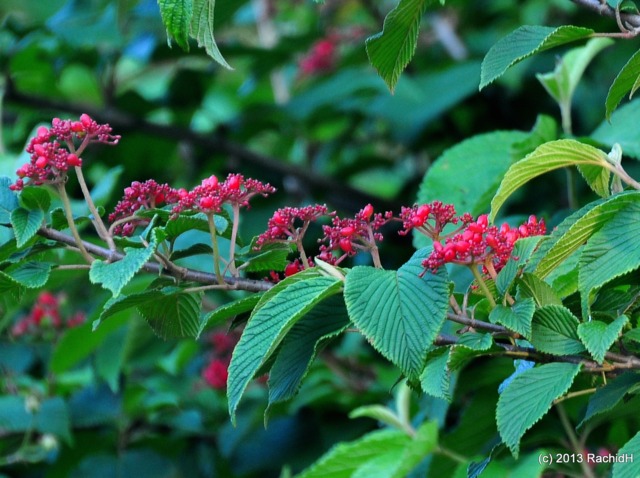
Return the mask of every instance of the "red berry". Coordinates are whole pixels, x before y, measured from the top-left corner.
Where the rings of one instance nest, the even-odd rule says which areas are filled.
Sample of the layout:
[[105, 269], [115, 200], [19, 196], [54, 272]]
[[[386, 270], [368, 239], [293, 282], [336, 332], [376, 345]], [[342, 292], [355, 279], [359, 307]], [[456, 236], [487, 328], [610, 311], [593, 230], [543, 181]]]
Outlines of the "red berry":
[[37, 136], [43, 138], [48, 138], [50, 135], [49, 129], [43, 126], [42, 126], [37, 129]]
[[44, 156], [46, 153], [45, 148], [40, 144], [35, 144], [33, 147], [35, 153], [39, 156]]
[[486, 228], [488, 225], [488, 216], [485, 214], [481, 215], [480, 215], [477, 220], [477, 224], [478, 224], [484, 228]]
[[454, 245], [457, 252], [464, 254], [465, 253], [469, 250], [470, 246], [469, 242], [463, 241], [457, 241]]
[[80, 121], [82, 125], [86, 128], [88, 128], [92, 125], [93, 121], [91, 117], [90, 116], [86, 114], [82, 114], [80, 117]]
[[411, 222], [414, 227], [419, 227], [423, 225], [425, 221], [425, 217], [420, 216], [416, 214], [417, 215], [412, 216], [411, 218]]
[[273, 219], [274, 223], [280, 225], [285, 225], [286, 223], [286, 221], [284, 217], [277, 211], [274, 214]]
[[229, 189], [234, 190], [238, 190], [240, 187], [240, 178], [237, 176], [232, 176], [227, 179], [227, 185]]
[[416, 211], [416, 215], [424, 219], [430, 214], [431, 210], [430, 206], [425, 204], [420, 206], [419, 206]]
[[436, 241], [434, 241], [433, 245], [433, 249], [437, 252], [442, 252], [442, 251], [444, 248], [440, 242]]
[[297, 262], [293, 262], [286, 265], [284, 272], [285, 277], [289, 277], [297, 273], [301, 270], [298, 263]]
[[214, 199], [211, 197], [207, 197], [200, 198], [199, 204], [200, 208], [205, 210], [210, 209], [213, 207], [214, 203]]
[[81, 167], [82, 165], [82, 160], [77, 155], [73, 154], [69, 154], [67, 157], [67, 163], [69, 166], [76, 167]]
[[532, 226], [538, 225], [537, 224], [538, 222], [536, 216], [534, 215], [530, 215], [527, 223]]
[[157, 206], [158, 205], [163, 203], [165, 199], [165, 195], [163, 193], [159, 193], [155, 195], [154, 202]]
[[218, 180], [216, 176], [212, 174], [209, 178], [205, 178], [202, 182], [202, 186], [210, 188], [216, 188], [218, 184]]
[[71, 123], [71, 131], [75, 132], [76, 133], [84, 132], [85, 128], [81, 122], [76, 122], [78, 121]]
[[521, 237], [528, 237], [529, 235], [529, 230], [526, 225], [522, 224], [524, 225], [519, 226], [518, 231]]
[[340, 231], [341, 236], [345, 237], [349, 237], [353, 235], [355, 231], [353, 227], [349, 226], [344, 226]]
[[39, 156], [35, 163], [36, 167], [40, 168], [41, 169], [45, 168], [48, 163], [48, 161], [46, 157], [42, 156]]
[[363, 209], [362, 212], [362, 216], [365, 220], [369, 220], [371, 217], [374, 211], [374, 209], [372, 205], [371, 204], [367, 204]]
[[342, 250], [347, 253], [350, 253], [354, 251], [353, 246], [351, 240], [347, 238], [344, 238], [339, 241], [339, 245]]

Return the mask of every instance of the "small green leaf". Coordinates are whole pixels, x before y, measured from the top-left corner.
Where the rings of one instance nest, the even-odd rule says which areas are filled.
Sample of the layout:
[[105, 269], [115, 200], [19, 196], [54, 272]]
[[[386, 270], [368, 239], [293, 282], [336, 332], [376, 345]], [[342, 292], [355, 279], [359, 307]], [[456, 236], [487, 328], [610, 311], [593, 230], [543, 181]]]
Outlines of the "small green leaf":
[[14, 233], [16, 238], [17, 246], [21, 247], [27, 243], [37, 232], [41, 226], [44, 220], [45, 214], [41, 209], [29, 210], [19, 207], [12, 211], [10, 220], [13, 227]]
[[196, 39], [199, 47], [204, 47], [207, 54], [222, 66], [228, 69], [232, 69], [222, 55], [218, 48], [213, 35], [214, 23], [214, 14], [215, 0], [193, 0], [193, 14], [191, 18], [190, 29], [190, 35]]
[[229, 373], [227, 393], [231, 419], [235, 424], [235, 412], [242, 396], [249, 382], [275, 351], [291, 328], [316, 305], [324, 299], [337, 293], [341, 287], [342, 283], [336, 279], [327, 277], [311, 277], [313, 278], [292, 283], [265, 302], [260, 308], [256, 307], [233, 353], [229, 369]]
[[592, 146], [570, 139], [564, 139], [546, 143], [540, 146], [533, 152], [511, 166], [504, 177], [496, 194], [491, 202], [491, 208], [490, 221], [494, 220], [500, 208], [511, 194], [527, 182], [545, 173], [564, 167], [576, 165], [607, 166], [607, 155], [602, 151]]
[[626, 395], [637, 389], [640, 382], [640, 375], [636, 372], [626, 372], [621, 375], [600, 388], [590, 397], [585, 416], [578, 426], [580, 428], [595, 416], [606, 412], [613, 409], [617, 404], [621, 402]]
[[12, 211], [17, 208], [19, 204], [17, 196], [9, 187], [12, 183], [11, 179], [7, 177], [0, 177], [0, 224], [9, 224]]
[[524, 434], [549, 411], [554, 401], [568, 391], [580, 369], [580, 364], [558, 363], [551, 363], [524, 371], [516, 376], [505, 388], [499, 397], [496, 414], [498, 429], [501, 437], [516, 459], [518, 458], [520, 441]]
[[481, 75], [480, 89], [482, 89], [504, 74], [507, 69], [522, 60], [532, 55], [560, 45], [589, 37], [594, 31], [590, 29], [564, 25], [559, 27], [529, 26], [522, 26], [493, 45], [483, 60]]
[[530, 342], [538, 351], [558, 355], [569, 355], [583, 352], [585, 349], [578, 336], [577, 329], [579, 322], [577, 318], [572, 314], [570, 310], [562, 306], [552, 305], [548, 305], [538, 309], [534, 315], [532, 325], [532, 330]]
[[19, 196], [19, 200], [26, 209], [31, 210], [41, 209], [44, 213], [48, 212], [51, 202], [51, 197], [47, 190], [41, 187], [37, 187], [25, 187], [21, 192]]
[[557, 295], [552, 287], [548, 284], [534, 275], [529, 273], [524, 273], [518, 284], [518, 298], [524, 298], [531, 297], [539, 308], [546, 305], [562, 305], [562, 301]]
[[598, 363], [602, 364], [605, 354], [617, 339], [622, 329], [628, 321], [628, 317], [623, 315], [610, 324], [596, 320], [592, 320], [588, 322], [581, 323], [577, 328], [578, 335], [588, 351]]
[[411, 378], [416, 378], [422, 370], [427, 350], [437, 335], [445, 319], [448, 305], [449, 287], [443, 268], [438, 274], [427, 273], [420, 279], [419, 275], [423, 270], [421, 263], [430, 251], [430, 247], [420, 250], [404, 265], [397, 271], [388, 271], [366, 266], [359, 266], [352, 269], [346, 277], [344, 296], [350, 318], [373, 346]]
[[6, 274], [21, 285], [27, 288], [42, 288], [48, 281], [52, 266], [52, 263], [38, 262], [28, 262], [19, 264], [15, 267], [11, 267], [5, 270]]
[[612, 114], [624, 96], [634, 88], [636, 83], [640, 77], [640, 50], [635, 52], [619, 72], [612, 84], [607, 95], [605, 102], [607, 120], [610, 120]]
[[193, 12], [192, 0], [158, 0], [161, 17], [169, 38], [174, 38], [176, 42], [183, 50], [189, 51], [189, 43], [188, 43], [191, 19]]
[[640, 432], [639, 432], [621, 448], [617, 451], [616, 456], [620, 458], [620, 461], [614, 462], [612, 470], [612, 478], [637, 478], [640, 474], [640, 461], [636, 457], [640, 456]]
[[137, 310], [147, 321], [156, 334], [163, 339], [187, 337], [194, 337], [198, 335], [200, 320], [200, 297], [195, 294], [184, 294], [177, 288], [164, 288], [160, 296], [153, 301], [149, 301], [137, 306]]
[[229, 303], [220, 306], [207, 314], [201, 319], [199, 331], [197, 337], [199, 337], [205, 330], [219, 325], [228, 319], [250, 311], [255, 307], [261, 298], [261, 294], [256, 293], [233, 301]]
[[478, 333], [466, 332], [460, 336], [458, 340], [455, 345], [457, 347], [465, 347], [472, 350], [479, 351], [483, 351], [487, 350], [492, 347], [493, 342], [493, 338], [491, 334], [485, 333]]
[[148, 246], [142, 249], [124, 248], [125, 255], [121, 260], [110, 263], [99, 260], [95, 260], [91, 265], [89, 276], [91, 283], [100, 283], [102, 287], [111, 291], [114, 297], [118, 296], [123, 288], [128, 284], [135, 275], [153, 255], [160, 239], [164, 237], [164, 233], [156, 228], [152, 234], [151, 240]]
[[397, 6], [386, 16], [383, 27], [383, 31], [371, 37], [366, 40], [366, 49], [370, 63], [374, 66], [389, 88], [393, 92], [401, 73], [410, 61], [415, 52], [421, 20], [427, 8], [435, 0], [400, 0]]
[[427, 359], [426, 365], [420, 376], [420, 384], [423, 392], [434, 397], [443, 399], [450, 402], [452, 398], [452, 394], [450, 378], [451, 372], [448, 367], [449, 351], [448, 347], [441, 347], [430, 353]]
[[529, 298], [525, 298], [517, 301], [512, 307], [497, 305], [491, 312], [489, 317], [491, 322], [496, 323], [500, 323], [509, 329], [522, 335], [528, 339], [531, 337], [532, 329], [532, 320], [535, 310], [535, 303], [533, 299]]
[[520, 239], [516, 242], [512, 253], [512, 257], [505, 266], [499, 273], [495, 281], [496, 287], [500, 294], [503, 295], [507, 292], [518, 274], [525, 265], [543, 237], [541, 236], [534, 236]]
[[630, 242], [635, 241], [640, 233], [640, 204], [634, 203], [618, 211], [614, 217], [609, 221], [590, 238], [581, 255], [579, 266], [579, 288], [581, 295], [582, 312], [584, 320], [589, 316], [592, 291], [615, 278], [640, 267], [640, 249], [633, 247], [629, 247]]

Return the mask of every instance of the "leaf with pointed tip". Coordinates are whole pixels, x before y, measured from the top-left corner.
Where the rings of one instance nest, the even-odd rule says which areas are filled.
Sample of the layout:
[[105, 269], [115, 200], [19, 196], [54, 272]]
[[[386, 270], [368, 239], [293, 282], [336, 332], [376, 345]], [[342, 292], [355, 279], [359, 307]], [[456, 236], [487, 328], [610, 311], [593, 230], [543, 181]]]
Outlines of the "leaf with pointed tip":
[[491, 312], [489, 317], [491, 322], [501, 324], [509, 329], [522, 335], [527, 339], [531, 337], [532, 320], [535, 310], [535, 303], [533, 299], [529, 298], [524, 298], [516, 302], [513, 306], [509, 307], [501, 305], [497, 305]]
[[229, 368], [229, 374], [227, 386], [228, 405], [232, 422], [235, 422], [235, 412], [246, 387], [255, 374], [267, 361], [282, 342], [285, 336], [297, 322], [323, 300], [339, 291], [342, 285], [341, 281], [333, 278], [316, 276], [306, 280], [294, 281], [289, 282], [285, 288], [279, 289], [275, 295], [271, 295], [268, 300], [262, 302], [268, 293], [263, 295], [260, 303], [256, 306], [238, 343], [234, 350]]
[[577, 318], [572, 314], [570, 310], [562, 306], [552, 305], [548, 305], [538, 309], [534, 315], [532, 325], [532, 330], [530, 342], [538, 351], [558, 355], [565, 355], [576, 354], [584, 351], [585, 349], [578, 336], [577, 329], [579, 322]]
[[448, 367], [449, 351], [448, 347], [439, 347], [434, 351], [430, 352], [426, 362], [425, 367], [420, 376], [420, 384], [424, 393], [434, 397], [443, 399], [450, 402], [452, 398], [451, 382], [450, 379], [451, 372]]
[[612, 478], [637, 478], [640, 474], [640, 460], [634, 458], [640, 456], [640, 432], [639, 432], [621, 448], [617, 451], [616, 456], [622, 459], [613, 463], [612, 474], [611, 473]]
[[5, 273], [22, 286], [29, 288], [41, 288], [47, 283], [53, 264], [44, 262], [28, 262], [19, 264], [15, 267], [11, 267], [5, 270]]
[[189, 31], [192, 14], [192, 0], [158, 0], [159, 7], [162, 21], [166, 29], [169, 41], [172, 37], [183, 50], [189, 51]]
[[221, 324], [224, 321], [237, 315], [251, 311], [257, 304], [261, 298], [262, 294], [257, 293], [233, 301], [218, 307], [204, 316], [201, 321], [199, 330], [198, 337], [206, 330]]
[[587, 38], [595, 32], [590, 29], [566, 25], [558, 27], [532, 26], [522, 26], [503, 38], [493, 45], [485, 57], [482, 64], [480, 89], [482, 89], [504, 74], [506, 70], [518, 62], [535, 54], [563, 44]]
[[639, 387], [640, 383], [640, 373], [628, 371], [622, 374], [603, 386], [598, 388], [594, 394], [590, 397], [584, 417], [577, 428], [580, 428], [595, 416], [599, 415], [613, 409], [617, 405], [622, 401], [627, 394], [631, 393]]
[[562, 301], [557, 295], [552, 287], [547, 283], [530, 273], [524, 273], [518, 284], [518, 298], [524, 298], [531, 297], [539, 308], [546, 305], [562, 305]]
[[519, 454], [520, 441], [526, 432], [548, 412], [554, 401], [568, 391], [580, 370], [581, 365], [566, 363], [550, 363], [524, 371], [516, 376], [505, 388], [499, 397], [496, 414], [498, 430], [503, 441], [509, 448], [516, 460]]
[[12, 183], [11, 179], [7, 177], [0, 177], [0, 224], [9, 224], [12, 211], [17, 208], [19, 204], [17, 196], [9, 187]]
[[546, 143], [540, 146], [534, 151], [510, 167], [503, 179], [498, 190], [491, 203], [490, 221], [494, 220], [500, 208], [511, 194], [527, 182], [545, 173], [564, 167], [580, 165], [608, 167], [606, 153], [592, 146], [570, 139], [563, 139]]
[[370, 63], [374, 66], [389, 88], [393, 92], [401, 73], [410, 61], [415, 52], [421, 20], [427, 8], [435, 0], [400, 0], [398, 4], [385, 18], [382, 32], [372, 36], [366, 40], [366, 49]]
[[512, 253], [512, 257], [507, 263], [503, 269], [499, 272], [495, 282], [497, 289], [502, 296], [508, 291], [519, 272], [526, 264], [535, 249], [543, 238], [542, 236], [535, 236], [518, 239], [516, 242]]
[[596, 320], [592, 320], [580, 324], [577, 329], [578, 335], [585, 346], [587, 350], [598, 363], [602, 364], [606, 353], [614, 342], [616, 341], [622, 329], [628, 321], [628, 317], [623, 315], [610, 324]]
[[396, 272], [365, 266], [354, 267], [346, 277], [344, 296], [350, 318], [370, 343], [401, 370], [408, 377], [417, 378], [423, 368], [427, 350], [437, 335], [446, 317], [449, 293], [449, 285], [443, 268], [437, 274], [427, 273], [421, 278], [419, 276], [423, 270], [422, 262], [430, 252], [430, 248], [425, 248], [416, 252], [412, 258]]
[[213, 35], [214, 23], [214, 14], [215, 0], [193, 0], [193, 6], [190, 27], [190, 33], [197, 41], [199, 47], [204, 47], [207, 54], [222, 66], [228, 69], [232, 69], [230, 65], [225, 60], [218, 48]]
[[606, 119], [610, 120], [612, 114], [624, 96], [634, 88], [636, 83], [640, 77], [640, 50], [635, 52], [618, 73], [609, 90], [605, 101], [606, 113]]
[[183, 294], [179, 288], [169, 287], [161, 290], [161, 294], [154, 301], [149, 301], [137, 306], [139, 312], [146, 320], [157, 335], [164, 339], [190, 337], [196, 337], [199, 329], [201, 303], [199, 294]]
[[16, 238], [17, 246], [21, 247], [27, 243], [37, 232], [42, 225], [45, 215], [44, 211], [40, 209], [29, 210], [19, 207], [12, 211], [10, 220]]

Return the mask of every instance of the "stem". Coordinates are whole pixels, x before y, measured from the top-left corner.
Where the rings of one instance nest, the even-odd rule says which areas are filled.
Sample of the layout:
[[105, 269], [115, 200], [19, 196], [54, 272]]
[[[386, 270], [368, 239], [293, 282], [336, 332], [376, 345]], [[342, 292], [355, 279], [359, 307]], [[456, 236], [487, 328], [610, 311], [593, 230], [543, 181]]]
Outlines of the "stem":
[[63, 204], [63, 207], [69, 228], [75, 241], [75, 243], [84, 259], [90, 264], [94, 261], [94, 258], [88, 253], [76, 227], [73, 217], [70, 202], [63, 183], [56, 186]]
[[379, 269], [383, 269], [381, 262], [379, 252], [374, 236], [373, 231], [370, 225], [367, 226], [368, 231], [370, 248], [370, 252], [374, 266]]
[[[557, 403], [556, 407], [561, 423], [575, 453], [580, 454], [582, 453], [582, 449], [564, 408], [564, 407], [561, 403]], [[595, 476], [587, 463], [584, 459], [580, 464], [580, 466], [584, 477], [589, 478], [595, 478]]]
[[93, 222], [99, 235], [107, 244], [111, 251], [115, 251], [116, 249], [113, 239], [107, 230], [102, 220], [92, 199], [82, 172], [81, 167], [74, 167], [83, 195], [91, 213], [94, 218]]
[[213, 262], [214, 270], [218, 283], [221, 285], [225, 283], [222, 275], [220, 269], [220, 255], [213, 213], [206, 213], [207, 216], [210, 234], [213, 250]]
[[587, 389], [569, 393], [559, 398], [554, 401], [554, 404], [558, 404], [568, 399], [574, 398], [579, 396], [586, 395], [594, 393], [597, 389], [598, 388], [589, 388], [591, 389]]
[[497, 305], [481, 274], [477, 267], [472, 264], [468, 266], [482, 291], [487, 298], [491, 306], [494, 307]]
[[571, 168], [565, 168], [567, 185], [567, 199], [568, 205], [570, 209], [575, 210], [578, 208], [578, 203], [577, 203], [575, 187], [574, 172]]
[[466, 463], [468, 460], [463, 456], [447, 448], [443, 447], [440, 445], [433, 451], [436, 453], [445, 456], [458, 463]]
[[238, 228], [239, 228], [239, 205], [234, 203], [232, 207], [233, 217], [232, 229], [230, 241], [229, 254], [229, 260], [228, 267], [230, 272], [232, 276], [237, 276], [238, 274], [235, 264], [235, 251]]

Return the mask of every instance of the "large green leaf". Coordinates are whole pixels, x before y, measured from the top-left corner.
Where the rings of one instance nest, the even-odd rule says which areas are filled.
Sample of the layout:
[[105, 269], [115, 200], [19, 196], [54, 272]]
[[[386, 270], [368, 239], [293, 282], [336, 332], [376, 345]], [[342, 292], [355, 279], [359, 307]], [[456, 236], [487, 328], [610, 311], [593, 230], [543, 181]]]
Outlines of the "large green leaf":
[[578, 335], [589, 352], [598, 363], [602, 363], [604, 359], [605, 354], [618, 337], [622, 329], [629, 320], [624, 314], [610, 324], [597, 320], [593, 320], [586, 322], [580, 324], [577, 329]]
[[[317, 352], [324, 342], [344, 331], [349, 324], [349, 320], [342, 295], [336, 295], [328, 298], [318, 304], [298, 322], [294, 325], [284, 339], [269, 374], [269, 406], [277, 402], [288, 400], [296, 394]], [[268, 412], [267, 408], [265, 418]]]
[[634, 203], [618, 211], [615, 216], [590, 238], [581, 255], [579, 266], [579, 287], [581, 298], [583, 318], [585, 319], [589, 316], [592, 291], [615, 278], [636, 269], [640, 266], [640, 248], [628, 246], [636, 241], [640, 233], [640, 204]]
[[121, 260], [111, 263], [100, 260], [95, 260], [91, 265], [89, 274], [89, 278], [92, 283], [100, 283], [102, 287], [111, 291], [114, 297], [118, 296], [123, 288], [128, 284], [135, 275], [153, 255], [158, 244], [164, 237], [164, 232], [156, 228], [151, 235], [151, 240], [147, 247], [139, 249], [128, 247], [124, 249], [125, 255]]
[[640, 454], [640, 431], [634, 437], [625, 444], [622, 448], [617, 451], [616, 456], [621, 460], [614, 463], [612, 470], [612, 478], [637, 478], [640, 474], [640, 462], [637, 458]]
[[634, 93], [638, 79], [640, 78], [640, 50], [633, 55], [618, 73], [610, 88], [605, 102], [606, 110], [606, 116], [607, 120], [611, 120], [611, 115], [625, 95], [630, 92], [630, 97]]
[[562, 306], [552, 305], [547, 305], [536, 310], [532, 324], [531, 343], [538, 351], [558, 355], [568, 355], [583, 352], [585, 349], [579, 339], [577, 329], [579, 322], [577, 318], [566, 308]]
[[16, 238], [17, 246], [21, 247], [27, 243], [37, 232], [43, 223], [45, 216], [44, 211], [40, 209], [28, 210], [19, 206], [11, 212], [10, 220]]
[[491, 203], [491, 220], [495, 219], [500, 208], [512, 193], [527, 182], [545, 173], [561, 168], [575, 165], [598, 166], [607, 167], [607, 155], [602, 151], [592, 146], [570, 139], [564, 139], [543, 144], [530, 154], [510, 167], [502, 181], [498, 190]]
[[342, 286], [342, 282], [334, 278], [322, 276], [305, 280], [289, 283], [288, 287], [281, 289], [260, 307], [256, 307], [234, 351], [229, 368], [228, 389], [229, 412], [233, 423], [235, 423], [235, 412], [246, 387], [255, 374], [269, 358], [293, 326], [298, 321], [324, 299], [337, 293]]
[[401, 73], [414, 55], [416, 47], [421, 19], [427, 8], [435, 0], [400, 0], [398, 4], [386, 17], [384, 22], [383, 31], [367, 39], [366, 48], [369, 59], [389, 88], [393, 92]]
[[161, 295], [152, 300], [137, 306], [137, 310], [147, 321], [156, 334], [163, 339], [187, 337], [196, 337], [199, 333], [201, 300], [199, 295], [182, 293], [180, 288], [167, 288], [161, 290]]
[[443, 268], [438, 274], [426, 273], [422, 278], [418, 276], [423, 270], [421, 263], [430, 251], [429, 247], [420, 250], [404, 265], [397, 271], [389, 271], [363, 266], [353, 268], [347, 276], [345, 286], [345, 300], [350, 318], [372, 345], [397, 366], [410, 378], [417, 378], [423, 368], [427, 350], [437, 335], [445, 319], [448, 305], [449, 285]]
[[192, 0], [158, 0], [161, 17], [169, 38], [173, 38], [179, 46], [185, 50], [189, 51], [189, 45], [188, 41], [189, 37], [191, 19], [193, 12]]
[[522, 26], [493, 45], [483, 60], [481, 75], [480, 89], [485, 87], [501, 76], [510, 67], [522, 60], [532, 55], [557, 46], [589, 37], [594, 31], [590, 29], [571, 26], [550, 27], [540, 26]]
[[548, 412], [554, 401], [568, 391], [580, 369], [580, 364], [558, 363], [551, 363], [521, 372], [503, 390], [498, 401], [496, 414], [498, 429], [501, 437], [516, 459], [518, 458], [520, 442], [523, 435]]
[[590, 137], [595, 140], [613, 149], [614, 144], [619, 144], [625, 154], [636, 159], [640, 159], [640, 129], [636, 120], [640, 112], [640, 100], [636, 99], [624, 105], [614, 112], [609, 121], [605, 120], [591, 133]]
[[204, 47], [208, 55], [225, 68], [231, 69], [230, 65], [225, 60], [218, 48], [213, 35], [214, 23], [214, 14], [215, 0], [193, 0], [193, 14], [191, 18], [190, 33], [197, 41], [199, 47]]
[[621, 210], [640, 201], [640, 192], [635, 191], [621, 193], [606, 199], [596, 201], [585, 206], [568, 217], [551, 233], [549, 239], [545, 240], [531, 258], [527, 270], [532, 271], [538, 277], [543, 278], [548, 275], [585, 243], [588, 239]]
[[501, 324], [509, 329], [522, 335], [528, 339], [531, 337], [532, 325], [532, 320], [535, 310], [535, 301], [531, 298], [524, 298], [519, 300], [511, 307], [501, 305], [497, 305], [491, 312], [489, 317], [491, 322]]

